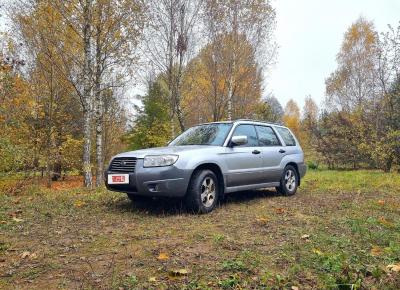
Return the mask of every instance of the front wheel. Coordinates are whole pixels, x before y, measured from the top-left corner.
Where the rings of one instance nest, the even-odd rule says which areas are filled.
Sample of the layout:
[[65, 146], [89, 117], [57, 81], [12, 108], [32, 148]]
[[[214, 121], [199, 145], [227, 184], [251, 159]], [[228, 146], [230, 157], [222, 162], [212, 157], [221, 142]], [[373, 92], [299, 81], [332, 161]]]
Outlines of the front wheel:
[[198, 170], [193, 174], [185, 199], [187, 207], [195, 212], [200, 213], [208, 213], [212, 211], [215, 207], [219, 196], [219, 192], [218, 181], [217, 176], [210, 170]]
[[293, 195], [296, 193], [299, 182], [299, 178], [296, 170], [293, 166], [289, 165], [287, 166], [286, 166], [283, 172], [282, 176], [280, 180], [280, 186], [275, 189], [280, 193], [284, 195]]

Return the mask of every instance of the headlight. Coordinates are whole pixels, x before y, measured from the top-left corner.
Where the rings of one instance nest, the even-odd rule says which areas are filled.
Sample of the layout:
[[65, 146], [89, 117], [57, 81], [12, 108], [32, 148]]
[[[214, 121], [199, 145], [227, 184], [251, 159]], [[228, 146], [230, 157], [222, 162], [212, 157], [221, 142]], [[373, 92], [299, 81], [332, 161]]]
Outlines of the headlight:
[[149, 155], [144, 157], [144, 167], [157, 167], [168, 166], [173, 164], [177, 161], [178, 157], [178, 155]]

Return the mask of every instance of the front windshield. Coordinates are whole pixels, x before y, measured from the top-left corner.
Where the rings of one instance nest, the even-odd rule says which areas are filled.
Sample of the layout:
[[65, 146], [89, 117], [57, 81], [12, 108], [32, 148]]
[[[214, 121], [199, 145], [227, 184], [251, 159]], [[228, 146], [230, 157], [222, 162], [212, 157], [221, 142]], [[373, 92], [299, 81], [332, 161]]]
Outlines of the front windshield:
[[199, 125], [194, 127], [187, 130], [180, 135], [169, 144], [169, 146], [195, 145], [211, 145], [222, 146], [232, 126], [232, 123], [214, 123], [210, 124]]

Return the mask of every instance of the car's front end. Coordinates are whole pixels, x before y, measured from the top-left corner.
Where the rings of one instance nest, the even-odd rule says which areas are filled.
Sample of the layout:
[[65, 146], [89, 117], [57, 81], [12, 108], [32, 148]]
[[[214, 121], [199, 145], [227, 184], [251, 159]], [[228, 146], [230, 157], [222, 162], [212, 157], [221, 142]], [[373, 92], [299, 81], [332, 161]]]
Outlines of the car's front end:
[[133, 152], [124, 153], [116, 156], [112, 159], [105, 173], [105, 181], [106, 187], [110, 190], [128, 193], [136, 195], [153, 196], [166, 196], [181, 197], [185, 195], [187, 186], [190, 178], [191, 171], [180, 167], [178, 161], [180, 155], [174, 154], [152, 154], [144, 155], [139, 153]]
[[222, 145], [232, 126], [232, 123], [212, 123], [197, 126], [189, 129], [179, 136], [166, 147], [145, 149], [122, 153], [113, 157], [105, 173], [105, 182], [106, 186], [109, 190], [123, 192], [133, 195], [150, 196], [154, 197], [158, 196], [179, 197], [183, 197], [186, 193], [190, 179], [194, 169], [197, 165], [195, 156], [200, 157], [203, 162], [211, 157], [217, 152], [222, 149]]

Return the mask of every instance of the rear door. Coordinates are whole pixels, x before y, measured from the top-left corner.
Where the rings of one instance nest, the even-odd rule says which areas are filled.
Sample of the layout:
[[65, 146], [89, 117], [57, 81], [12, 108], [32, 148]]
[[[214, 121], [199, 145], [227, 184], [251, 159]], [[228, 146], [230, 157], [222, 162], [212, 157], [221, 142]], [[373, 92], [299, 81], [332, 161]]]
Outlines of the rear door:
[[248, 143], [240, 146], [226, 147], [226, 150], [224, 158], [227, 169], [226, 180], [228, 187], [247, 185], [257, 184], [265, 182], [263, 178], [263, 168], [262, 151], [259, 145], [256, 131], [254, 125], [248, 124], [240, 124], [235, 128], [232, 136], [247, 136]]
[[259, 145], [261, 146], [262, 156], [262, 168], [264, 172], [264, 182], [279, 182], [282, 172], [280, 165], [281, 161], [285, 154], [285, 151], [277, 135], [273, 129], [269, 126], [259, 125], [255, 125], [259, 141]]

